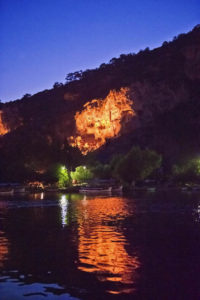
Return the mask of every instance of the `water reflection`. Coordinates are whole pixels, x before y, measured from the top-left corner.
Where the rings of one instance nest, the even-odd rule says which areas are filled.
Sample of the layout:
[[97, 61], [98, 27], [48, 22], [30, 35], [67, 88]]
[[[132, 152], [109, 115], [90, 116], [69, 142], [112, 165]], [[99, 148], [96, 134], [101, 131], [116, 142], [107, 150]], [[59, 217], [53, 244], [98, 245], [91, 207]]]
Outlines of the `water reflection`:
[[8, 257], [8, 239], [5, 237], [3, 232], [1, 230], [0, 233], [0, 268], [3, 267], [4, 264]]
[[46, 296], [50, 299], [67, 299], [68, 295], [87, 300], [112, 299], [138, 299], [142, 300], [153, 299], [185, 299], [200, 300], [200, 290], [199, 284], [200, 278], [200, 222], [195, 222], [200, 214], [200, 194], [185, 195], [179, 194], [152, 194], [138, 198], [112, 197], [89, 197], [79, 194], [57, 194], [46, 193], [34, 195], [16, 195], [11, 198], [1, 198], [0, 203], [0, 299], [27, 299], [27, 293], [33, 299], [42, 299]]
[[59, 204], [61, 209], [61, 222], [63, 227], [67, 225], [68, 223], [67, 215], [68, 209], [68, 200], [66, 196], [67, 195], [62, 195], [59, 200]]
[[33, 193], [29, 194], [29, 198], [31, 199], [38, 200], [44, 200], [44, 192], [41, 192], [37, 193]]
[[[79, 270], [90, 273], [95, 273], [100, 281], [106, 281], [120, 283], [120, 285], [112, 285], [112, 289], [107, 292], [114, 293], [119, 293], [124, 292], [128, 293], [133, 291], [135, 282], [138, 278], [138, 274], [137, 270], [140, 265], [139, 259], [137, 255], [131, 255], [127, 253], [126, 248], [128, 243], [120, 227], [119, 221], [122, 220], [130, 214], [125, 202], [124, 198], [112, 197], [114, 198], [95, 198], [88, 200], [85, 198], [79, 205], [78, 222], [79, 226], [78, 228], [79, 242], [78, 246], [79, 260]], [[114, 223], [117, 219], [119, 224]]]

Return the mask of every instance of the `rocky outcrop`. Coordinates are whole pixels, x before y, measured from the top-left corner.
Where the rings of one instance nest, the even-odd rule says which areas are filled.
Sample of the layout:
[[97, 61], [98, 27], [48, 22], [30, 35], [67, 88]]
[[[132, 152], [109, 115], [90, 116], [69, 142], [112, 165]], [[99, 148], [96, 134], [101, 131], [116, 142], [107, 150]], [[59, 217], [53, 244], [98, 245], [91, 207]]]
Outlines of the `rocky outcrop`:
[[[61, 149], [70, 137], [76, 134], [75, 114], [82, 111], [85, 103], [94, 99], [105, 99], [111, 90], [118, 90], [123, 87], [129, 88], [129, 99], [133, 102], [134, 118], [126, 124], [121, 120], [122, 129], [119, 140], [115, 138], [113, 142], [111, 141], [102, 147], [102, 151], [110, 147], [110, 153], [115, 151], [118, 142], [120, 139], [120, 148], [128, 149], [133, 143], [139, 143], [148, 146], [156, 147], [163, 153], [167, 141], [171, 155], [183, 149], [182, 144], [192, 138], [191, 147], [196, 148], [195, 144], [200, 143], [199, 129], [194, 137], [189, 131], [194, 130], [195, 126], [199, 126], [198, 102], [200, 101], [200, 29], [198, 25], [190, 32], [179, 36], [170, 43], [166, 42], [160, 47], [151, 51], [147, 49], [136, 54], [122, 55], [118, 58], [114, 58], [107, 64], [103, 64], [97, 69], [74, 73], [71, 81], [66, 84], [56, 84], [53, 89], [49, 90], [2, 105], [1, 112], [1, 130], [3, 136], [0, 141], [0, 147], [5, 148], [17, 142], [23, 144], [31, 142], [40, 137], [50, 145], [59, 144]], [[184, 135], [178, 138], [182, 125], [188, 128]], [[166, 122], [173, 125], [167, 126]]]

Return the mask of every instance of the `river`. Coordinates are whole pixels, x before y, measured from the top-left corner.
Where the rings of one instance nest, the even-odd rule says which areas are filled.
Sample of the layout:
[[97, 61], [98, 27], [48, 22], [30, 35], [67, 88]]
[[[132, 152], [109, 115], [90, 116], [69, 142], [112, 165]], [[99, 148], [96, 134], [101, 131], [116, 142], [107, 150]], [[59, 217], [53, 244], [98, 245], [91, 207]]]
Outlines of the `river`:
[[33, 300], [50, 299], [54, 300], [97, 299], [179, 300], [200, 300], [200, 193], [182, 192], [170, 191], [172, 192], [148, 193], [140, 193], [127, 196], [86, 196], [79, 194], [32, 194], [21, 196], [0, 197], [0, 300], [19, 300], [28, 299]]

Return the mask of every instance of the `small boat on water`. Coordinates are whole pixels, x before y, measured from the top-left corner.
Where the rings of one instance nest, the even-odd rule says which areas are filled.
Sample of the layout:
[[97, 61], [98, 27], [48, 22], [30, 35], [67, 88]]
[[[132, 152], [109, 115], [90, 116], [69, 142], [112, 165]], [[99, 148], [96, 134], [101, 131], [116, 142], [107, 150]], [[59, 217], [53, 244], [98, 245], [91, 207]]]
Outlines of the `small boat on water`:
[[14, 189], [10, 188], [0, 188], [0, 196], [13, 195], [14, 193]]
[[155, 192], [156, 191], [156, 187], [148, 187], [147, 190], [149, 192]]
[[156, 187], [134, 187], [133, 190], [135, 192], [155, 192], [157, 190]]
[[183, 191], [191, 191], [189, 192], [194, 191], [200, 191], [200, 186], [185, 186], [180, 189]]
[[50, 188], [52, 187], [47, 187], [46, 189], [45, 187], [45, 192], [59, 192], [59, 189], [57, 188], [52, 188], [54, 187]]
[[200, 191], [200, 186], [192, 186], [192, 191]]
[[14, 189], [14, 193], [18, 193], [22, 194], [26, 193], [26, 191], [25, 187], [21, 186], [16, 186]]
[[112, 189], [112, 187], [105, 188], [101, 187], [83, 187], [79, 189], [79, 192], [82, 193], [95, 193], [93, 194], [98, 193], [111, 193]]
[[112, 192], [115, 193], [119, 193], [123, 191], [123, 186], [122, 185], [118, 187], [113, 186], [115, 187], [112, 187]]

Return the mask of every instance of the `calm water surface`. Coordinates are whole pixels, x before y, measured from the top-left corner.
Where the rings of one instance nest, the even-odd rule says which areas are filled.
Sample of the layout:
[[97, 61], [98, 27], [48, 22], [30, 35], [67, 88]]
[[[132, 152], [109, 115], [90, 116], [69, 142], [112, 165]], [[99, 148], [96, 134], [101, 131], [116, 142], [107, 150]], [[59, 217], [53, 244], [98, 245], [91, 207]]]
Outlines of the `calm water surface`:
[[90, 197], [78, 194], [35, 194], [24, 196], [0, 197], [0, 300], [7, 300], [74, 299], [123, 299], [182, 300], [200, 300], [200, 193], [192, 193], [164, 192], [162, 193], [137, 194], [130, 197], [112, 196], [113, 197], [94, 196]]

